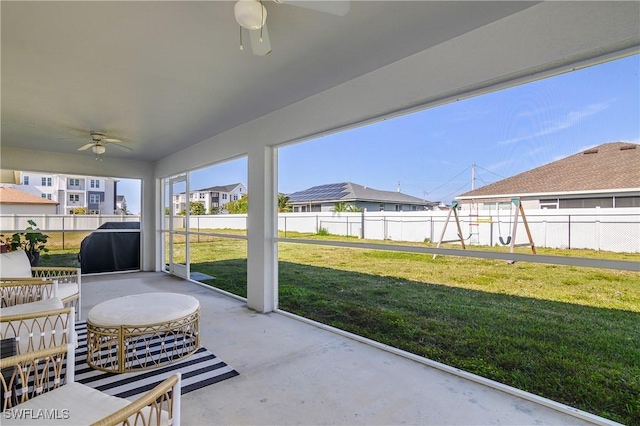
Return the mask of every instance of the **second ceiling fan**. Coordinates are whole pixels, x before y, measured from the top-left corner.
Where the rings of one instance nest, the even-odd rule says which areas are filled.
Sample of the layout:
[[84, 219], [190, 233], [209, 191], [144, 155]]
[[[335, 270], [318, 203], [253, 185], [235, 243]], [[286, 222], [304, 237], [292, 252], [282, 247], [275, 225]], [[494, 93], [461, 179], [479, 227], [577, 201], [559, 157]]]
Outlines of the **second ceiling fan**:
[[108, 138], [104, 132], [91, 131], [90, 135], [92, 142], [86, 144], [79, 148], [78, 147], [78, 151], [82, 151], [91, 148], [96, 155], [96, 159], [106, 151], [105, 145], [109, 143], [113, 144], [120, 147], [128, 150], [132, 150], [131, 148], [120, 144], [124, 142], [120, 140], [112, 138]]
[[[234, 12], [235, 18], [240, 27], [240, 49], [243, 50], [242, 35], [242, 28], [249, 30], [250, 42], [253, 54], [259, 56], [264, 56], [271, 52], [271, 45], [266, 25], [267, 13], [267, 9], [263, 4], [262, 0], [238, 0], [234, 7]], [[297, 1], [274, 0], [274, 3], [291, 5], [299, 7], [318, 11], [340, 16], [344, 16], [350, 11], [350, 4], [349, 0]]]

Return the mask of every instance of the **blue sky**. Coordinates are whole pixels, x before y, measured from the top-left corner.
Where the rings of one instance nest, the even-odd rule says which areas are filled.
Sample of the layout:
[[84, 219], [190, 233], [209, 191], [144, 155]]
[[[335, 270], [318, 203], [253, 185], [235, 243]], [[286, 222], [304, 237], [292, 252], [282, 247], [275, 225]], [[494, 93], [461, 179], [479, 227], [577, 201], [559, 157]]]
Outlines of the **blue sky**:
[[[471, 164], [476, 164], [476, 187], [537, 167], [602, 143], [621, 141], [640, 143], [640, 56], [629, 57], [550, 78], [406, 115], [306, 142], [284, 147], [279, 150], [279, 192], [290, 193], [317, 185], [349, 181], [377, 189], [396, 191], [399, 182], [402, 193], [433, 201], [450, 202], [455, 196], [471, 189]], [[193, 189], [239, 182], [247, 185], [247, 160], [243, 158], [193, 172], [191, 180]], [[138, 212], [135, 185], [129, 194], [124, 181], [120, 186], [126, 196], [130, 211]]]

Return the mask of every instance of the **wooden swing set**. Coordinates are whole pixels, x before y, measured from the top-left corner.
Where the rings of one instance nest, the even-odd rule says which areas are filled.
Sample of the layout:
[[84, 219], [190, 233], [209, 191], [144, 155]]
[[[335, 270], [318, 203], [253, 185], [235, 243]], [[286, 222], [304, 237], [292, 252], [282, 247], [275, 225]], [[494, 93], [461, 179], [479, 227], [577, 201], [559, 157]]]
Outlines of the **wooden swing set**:
[[[504, 240], [501, 233], [501, 226], [499, 216], [499, 207], [498, 210], [498, 226], [499, 240], [501, 244], [510, 246], [510, 253], [514, 253], [515, 246], [520, 246], [529, 245], [533, 254], [536, 254], [536, 250], [528, 224], [523, 206], [519, 198], [512, 198], [507, 200], [503, 199], [494, 200], [497, 202], [510, 201], [510, 222], [512, 216], [511, 212], [515, 205], [515, 212], [513, 215], [513, 220], [510, 234]], [[458, 201], [452, 201], [450, 209], [438, 242], [435, 248], [440, 248], [442, 243], [456, 242], [460, 242], [463, 249], [466, 249], [465, 238], [463, 237], [462, 230], [457, 210], [459, 205]], [[452, 214], [455, 218], [457, 229], [457, 239], [444, 241], [444, 237], [448, 224], [450, 221]], [[529, 243], [519, 244], [515, 244], [518, 221], [520, 217], [526, 231]], [[438, 256], [434, 253], [433, 260]]]

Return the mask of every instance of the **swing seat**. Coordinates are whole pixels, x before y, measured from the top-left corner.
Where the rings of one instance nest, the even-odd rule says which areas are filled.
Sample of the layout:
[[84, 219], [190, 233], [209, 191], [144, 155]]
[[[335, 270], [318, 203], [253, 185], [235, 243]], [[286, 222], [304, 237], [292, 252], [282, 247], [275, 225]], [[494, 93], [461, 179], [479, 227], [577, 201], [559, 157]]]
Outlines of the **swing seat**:
[[501, 237], [500, 235], [499, 240], [502, 245], [509, 245], [511, 242], [511, 236], [508, 236], [505, 242], [502, 236]]

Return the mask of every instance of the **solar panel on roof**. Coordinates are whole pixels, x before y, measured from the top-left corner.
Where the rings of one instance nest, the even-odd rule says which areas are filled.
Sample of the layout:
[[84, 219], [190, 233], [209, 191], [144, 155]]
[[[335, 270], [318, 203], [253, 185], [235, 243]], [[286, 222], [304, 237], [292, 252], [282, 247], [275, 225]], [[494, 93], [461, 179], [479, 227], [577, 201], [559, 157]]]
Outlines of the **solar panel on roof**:
[[337, 199], [341, 198], [349, 192], [344, 190], [345, 184], [342, 183], [334, 184], [320, 185], [290, 195], [290, 201], [298, 202], [303, 201]]

